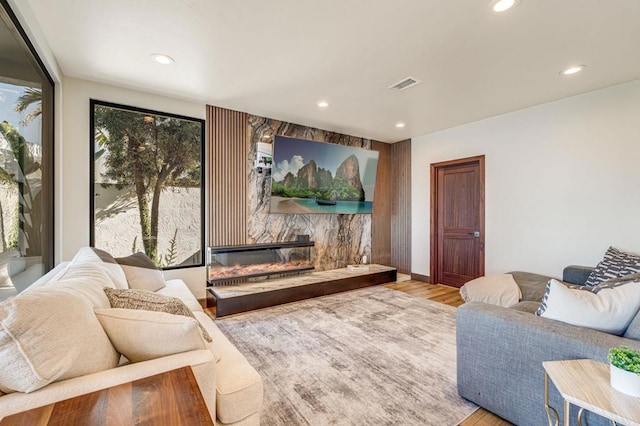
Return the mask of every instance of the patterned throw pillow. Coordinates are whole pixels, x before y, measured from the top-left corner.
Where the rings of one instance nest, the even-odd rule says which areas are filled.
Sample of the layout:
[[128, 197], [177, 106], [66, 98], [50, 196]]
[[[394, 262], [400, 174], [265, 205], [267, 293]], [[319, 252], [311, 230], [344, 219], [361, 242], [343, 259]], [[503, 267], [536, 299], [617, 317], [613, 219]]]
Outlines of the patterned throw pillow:
[[554, 279], [550, 280], [547, 286], [546, 294], [536, 315], [574, 325], [593, 329], [616, 335], [623, 335], [640, 308], [640, 279], [635, 279], [616, 279], [604, 282], [594, 287], [566, 285]]
[[[112, 308], [154, 311], [157, 312], [163, 312], [175, 315], [180, 315], [196, 319], [190, 309], [178, 298], [160, 295], [150, 291], [134, 289], [121, 289], [103, 288], [106, 294]], [[211, 337], [200, 323], [198, 322], [204, 338], [208, 342], [212, 342]]]
[[640, 273], [640, 256], [632, 253], [623, 252], [611, 246], [606, 252], [603, 258], [589, 276], [585, 284], [591, 287], [597, 285], [606, 280], [618, 278], [631, 274]]
[[142, 252], [139, 252], [126, 257], [116, 258], [115, 260], [122, 268], [126, 276], [129, 288], [153, 291], [160, 290], [166, 286], [162, 273], [151, 259]]

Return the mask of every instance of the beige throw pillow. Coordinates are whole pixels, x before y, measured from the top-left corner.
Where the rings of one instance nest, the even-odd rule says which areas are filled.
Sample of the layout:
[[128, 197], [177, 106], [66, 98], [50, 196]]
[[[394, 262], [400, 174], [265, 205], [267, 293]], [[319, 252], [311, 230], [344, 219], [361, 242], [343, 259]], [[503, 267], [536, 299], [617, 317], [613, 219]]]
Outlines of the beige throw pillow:
[[460, 292], [462, 299], [466, 302], [480, 302], [507, 307], [513, 306], [519, 302], [522, 296], [521, 291], [519, 287], [511, 274], [496, 274], [477, 278], [468, 282], [461, 287]]
[[[125, 290], [119, 289], [103, 288], [108, 298], [112, 308], [143, 310], [161, 312], [176, 315], [180, 315], [192, 318], [197, 321], [191, 311], [180, 299], [173, 297], [163, 296], [150, 291], [134, 289], [127, 289]], [[212, 340], [208, 333], [198, 322], [203, 336], [206, 341], [211, 342]]]
[[128, 282], [129, 288], [154, 291], [164, 288], [166, 284], [161, 270], [159, 270], [153, 261], [142, 252], [139, 252], [126, 257], [116, 258], [115, 260], [122, 268], [126, 276]]
[[605, 282], [595, 287], [579, 286], [568, 286], [552, 278], [547, 284], [546, 293], [541, 303], [536, 315], [570, 324], [593, 329], [616, 335], [622, 335], [629, 325], [640, 308], [640, 280], [635, 281]]
[[50, 288], [42, 288], [27, 292], [0, 303], [0, 389], [4, 392], [16, 391], [23, 392], [32, 392], [53, 382], [106, 370], [117, 366], [119, 356], [95, 315], [91, 304], [85, 297]]
[[95, 310], [95, 313], [117, 351], [123, 355], [132, 362], [139, 362], [193, 350], [206, 349], [198, 321], [193, 318], [161, 312], [112, 308]]

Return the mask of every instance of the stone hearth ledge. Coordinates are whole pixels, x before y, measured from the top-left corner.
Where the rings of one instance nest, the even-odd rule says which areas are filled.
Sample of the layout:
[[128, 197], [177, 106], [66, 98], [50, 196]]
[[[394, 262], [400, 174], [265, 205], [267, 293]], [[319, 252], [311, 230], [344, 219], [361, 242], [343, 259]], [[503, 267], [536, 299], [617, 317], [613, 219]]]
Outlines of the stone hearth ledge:
[[238, 285], [226, 286], [223, 285], [208, 287], [215, 292], [216, 299], [225, 299], [273, 291], [287, 288], [291, 288], [353, 277], [364, 276], [376, 273], [394, 271], [396, 268], [375, 264], [368, 264], [369, 269], [361, 271], [351, 271], [346, 268], [322, 271], [316, 271], [306, 274], [276, 279], [270, 279], [254, 282], [249, 282]]

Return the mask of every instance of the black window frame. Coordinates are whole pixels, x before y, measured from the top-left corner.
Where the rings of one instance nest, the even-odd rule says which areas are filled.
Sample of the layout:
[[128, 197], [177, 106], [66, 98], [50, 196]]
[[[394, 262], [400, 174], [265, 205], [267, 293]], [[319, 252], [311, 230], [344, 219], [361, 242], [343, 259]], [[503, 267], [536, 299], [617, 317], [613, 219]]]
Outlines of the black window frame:
[[203, 119], [138, 107], [94, 99], [90, 99], [90, 124], [89, 128], [90, 152], [89, 160], [90, 164], [90, 226], [90, 246], [95, 247], [95, 140], [95, 136], [94, 132], [95, 124], [95, 106], [103, 106], [144, 114], [155, 115], [200, 123], [201, 142], [200, 153], [201, 164], [200, 170], [200, 262], [189, 265], [181, 265], [165, 267], [160, 268], [163, 270], [176, 270], [190, 268], [203, 267], [205, 263], [205, 167], [206, 121]]
[[0, 0], [0, 21], [5, 21], [4, 14], [14, 26], [17, 33], [20, 37], [18, 41], [23, 43], [23, 46], [38, 66], [42, 75], [51, 86], [48, 109], [50, 114], [45, 115], [44, 97], [42, 108], [42, 138], [41, 142], [42, 156], [42, 189], [43, 201], [42, 210], [51, 213], [46, 216], [50, 220], [42, 221], [43, 229], [42, 234], [46, 241], [46, 250], [41, 254], [43, 263], [45, 267], [45, 273], [51, 270], [55, 266], [56, 252], [56, 237], [55, 226], [57, 217], [56, 212], [55, 172], [56, 158], [55, 154], [56, 140], [55, 134], [56, 130], [55, 122], [56, 112], [56, 98], [55, 94], [57, 86], [55, 82], [23, 27], [7, 0]]

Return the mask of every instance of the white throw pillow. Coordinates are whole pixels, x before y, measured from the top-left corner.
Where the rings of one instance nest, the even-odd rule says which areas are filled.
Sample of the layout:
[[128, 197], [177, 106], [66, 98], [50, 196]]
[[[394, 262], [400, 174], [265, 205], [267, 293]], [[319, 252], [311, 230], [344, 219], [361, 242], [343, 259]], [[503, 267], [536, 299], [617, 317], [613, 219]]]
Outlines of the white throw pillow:
[[640, 308], [640, 281], [632, 281], [609, 285], [605, 283], [594, 287], [567, 286], [557, 280], [553, 279], [548, 282], [545, 296], [536, 314], [543, 317], [564, 322], [570, 324], [589, 328], [617, 335], [622, 335]]
[[83, 247], [77, 252], [75, 256], [67, 267], [64, 273], [55, 277], [54, 280], [61, 280], [65, 278], [90, 278], [91, 270], [100, 269], [106, 272], [113, 285], [109, 286], [120, 289], [124, 289], [128, 288], [127, 279], [124, 272], [120, 266], [110, 254], [102, 250], [91, 247]]
[[93, 312], [91, 304], [85, 297], [54, 288], [40, 288], [25, 293], [0, 303], [0, 390], [5, 391], [32, 392], [52, 382], [85, 375], [117, 367], [119, 356]]
[[96, 315], [117, 351], [123, 355], [132, 362], [139, 362], [188, 351], [207, 348], [201, 333], [198, 321], [193, 318], [161, 312], [127, 309], [112, 308], [95, 310]]
[[166, 285], [162, 272], [154, 263], [151, 259], [142, 252], [139, 252], [129, 256], [114, 259], [121, 267], [125, 273], [129, 288], [134, 289], [138, 289], [152, 291], [156, 291], [165, 287]]

